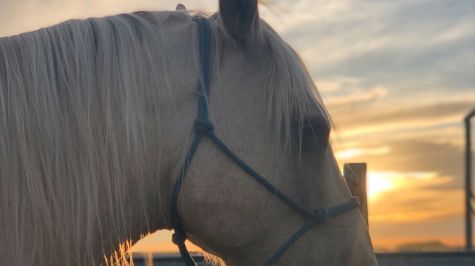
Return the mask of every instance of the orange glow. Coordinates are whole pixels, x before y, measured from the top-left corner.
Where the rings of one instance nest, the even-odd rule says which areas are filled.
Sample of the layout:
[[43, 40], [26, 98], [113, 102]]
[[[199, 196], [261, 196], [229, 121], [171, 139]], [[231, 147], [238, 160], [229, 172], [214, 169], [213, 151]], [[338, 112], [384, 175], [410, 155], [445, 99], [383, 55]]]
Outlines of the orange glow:
[[373, 201], [371, 200], [376, 200], [380, 195], [386, 191], [396, 188], [396, 184], [395, 180], [386, 174], [385, 173], [375, 172], [369, 172], [367, 176], [367, 192], [368, 200]]
[[[168, 253], [179, 253], [178, 249], [171, 241], [172, 235], [172, 231], [166, 230], [161, 230], [147, 236], [139, 241], [132, 247], [131, 252], [134, 253], [161, 253], [159, 254]], [[188, 241], [186, 243], [187, 247], [190, 252], [198, 252], [202, 250], [192, 243]]]
[[433, 242], [438, 242], [447, 247], [447, 249], [461, 249], [461, 244], [464, 240], [462, 236], [449, 236], [441, 238], [431, 237], [421, 237], [416, 236], [412, 237], [388, 237], [374, 238], [372, 239], [373, 245], [377, 253], [378, 252], [394, 252], [398, 251], [398, 247], [405, 244], [410, 243], [419, 243], [421, 244]]
[[405, 187], [414, 185], [418, 181], [430, 181], [437, 175], [432, 172], [411, 172], [407, 173], [395, 172], [368, 172], [367, 177], [367, 196], [370, 201], [375, 200], [383, 193], [387, 191], [392, 190], [401, 189]]

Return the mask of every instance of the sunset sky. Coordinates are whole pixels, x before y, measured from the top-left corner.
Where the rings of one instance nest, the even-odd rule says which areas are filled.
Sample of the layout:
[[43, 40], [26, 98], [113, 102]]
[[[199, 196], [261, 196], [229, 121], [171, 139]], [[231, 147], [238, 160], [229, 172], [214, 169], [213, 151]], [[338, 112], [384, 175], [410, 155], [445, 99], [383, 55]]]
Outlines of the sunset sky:
[[[310, 71], [336, 125], [332, 140], [340, 164], [348, 162], [367, 162], [369, 169], [368, 178], [370, 231], [377, 250], [390, 250], [402, 243], [437, 240], [452, 246], [464, 245], [463, 200], [463, 116], [475, 108], [475, 1], [471, 0], [293, 0], [267, 0], [260, 13], [300, 54]], [[190, 9], [200, 9], [211, 13], [217, 10], [217, 0], [198, 1], [148, 0], [0, 0], [0, 36], [6, 36], [47, 26], [72, 18], [82, 18], [142, 10], [172, 10], [180, 1]], [[169, 233], [160, 233], [138, 245], [137, 250], [151, 249], [170, 250]]]

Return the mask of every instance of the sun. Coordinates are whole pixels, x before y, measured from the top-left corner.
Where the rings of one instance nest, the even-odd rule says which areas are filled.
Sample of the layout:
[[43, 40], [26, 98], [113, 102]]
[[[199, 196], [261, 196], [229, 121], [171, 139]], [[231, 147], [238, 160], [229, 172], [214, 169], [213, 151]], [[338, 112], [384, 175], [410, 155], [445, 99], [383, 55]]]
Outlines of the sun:
[[395, 189], [396, 186], [394, 177], [391, 173], [379, 172], [368, 172], [367, 177], [367, 195], [369, 200], [374, 200], [378, 198], [385, 192], [391, 190]]

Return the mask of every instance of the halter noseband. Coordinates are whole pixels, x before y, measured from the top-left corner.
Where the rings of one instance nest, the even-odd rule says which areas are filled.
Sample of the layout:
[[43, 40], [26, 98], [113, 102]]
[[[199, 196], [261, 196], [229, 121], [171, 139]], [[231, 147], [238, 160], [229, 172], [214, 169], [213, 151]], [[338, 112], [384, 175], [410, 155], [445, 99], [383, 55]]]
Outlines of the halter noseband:
[[293, 200], [253, 169], [231, 150], [214, 134], [213, 125], [209, 119], [207, 102], [209, 94], [210, 74], [210, 65], [209, 56], [211, 43], [211, 31], [208, 18], [197, 16], [192, 19], [198, 26], [200, 74], [200, 81], [198, 85], [199, 94], [198, 103], [198, 114], [194, 126], [194, 136], [193, 140], [183, 164], [178, 174], [172, 194], [170, 211], [171, 223], [174, 230], [173, 239], [173, 243], [177, 245], [184, 261], [187, 266], [194, 266], [196, 265], [188, 251], [185, 244], [186, 234], [182, 228], [180, 216], [178, 212], [178, 195], [187, 173], [187, 171], [196, 152], [202, 137], [208, 137], [214, 144], [219, 149], [230, 159], [272, 194], [305, 217], [306, 223], [299, 229], [283, 244], [278, 248], [276, 252], [263, 263], [263, 265], [270, 265], [274, 263], [284, 254], [286, 250], [306, 232], [315, 225], [323, 224], [332, 218], [357, 207], [359, 204], [357, 197], [352, 197], [350, 201], [328, 208], [321, 208], [313, 210], [309, 210], [299, 203]]

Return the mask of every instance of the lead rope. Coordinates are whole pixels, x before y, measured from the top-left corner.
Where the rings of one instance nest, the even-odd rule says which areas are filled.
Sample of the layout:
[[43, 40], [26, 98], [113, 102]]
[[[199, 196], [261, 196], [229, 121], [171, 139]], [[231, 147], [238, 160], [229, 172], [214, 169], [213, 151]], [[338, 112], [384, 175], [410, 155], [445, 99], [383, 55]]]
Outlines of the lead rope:
[[172, 238], [174, 244], [178, 246], [181, 255], [184, 261], [187, 266], [197, 266], [187, 249], [185, 244], [186, 238], [186, 234], [182, 228], [180, 216], [178, 212], [178, 196], [193, 157], [196, 152], [202, 137], [206, 135], [227, 157], [233, 161], [267, 190], [275, 196], [304, 216], [306, 221], [304, 225], [298, 230], [285, 242], [279, 248], [271, 257], [264, 262], [264, 266], [270, 265], [276, 262], [294, 242], [298, 240], [304, 233], [317, 224], [323, 224], [328, 220], [352, 209], [358, 206], [359, 202], [356, 197], [352, 197], [350, 201], [328, 208], [320, 208], [312, 211], [290, 198], [285, 194], [274, 186], [245, 162], [214, 134], [213, 129], [213, 125], [209, 119], [207, 101], [209, 94], [210, 71], [209, 57], [211, 42], [210, 36], [211, 32], [209, 21], [203, 17], [197, 16], [192, 19], [197, 23], [198, 28], [200, 74], [198, 108], [198, 115], [194, 125], [194, 137], [188, 153], [178, 174], [174, 188], [172, 192], [170, 212], [172, 226], [175, 231]]

